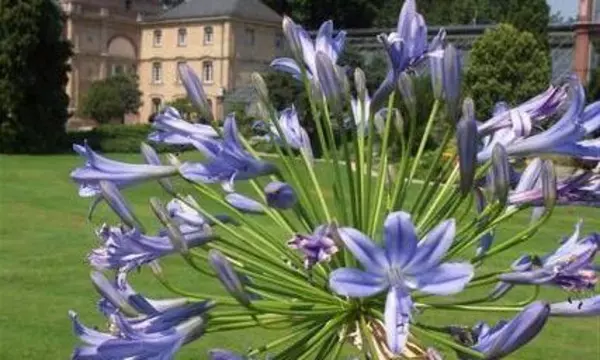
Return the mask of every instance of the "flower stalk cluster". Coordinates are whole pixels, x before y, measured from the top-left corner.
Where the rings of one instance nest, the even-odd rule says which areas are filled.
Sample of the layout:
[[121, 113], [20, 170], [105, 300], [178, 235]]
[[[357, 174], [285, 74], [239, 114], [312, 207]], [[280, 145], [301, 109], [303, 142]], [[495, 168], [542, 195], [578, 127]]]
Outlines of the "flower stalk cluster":
[[[581, 235], [580, 226], [551, 253], [541, 254], [526, 245], [551, 216], [556, 206], [600, 206], [600, 174], [588, 169], [558, 179], [552, 162], [538, 157], [548, 154], [563, 154], [597, 162], [600, 158], [598, 139], [592, 139], [600, 127], [600, 102], [586, 105], [582, 85], [573, 77], [520, 105], [498, 104], [489, 120], [476, 119], [472, 98], [461, 99], [461, 51], [446, 42], [444, 30], [428, 43], [426, 25], [413, 0], [405, 0], [395, 32], [378, 36], [389, 58], [388, 76], [370, 98], [364, 71], [354, 69], [355, 91], [350, 91], [348, 73], [337, 64], [344, 47], [345, 31], [335, 31], [333, 22], [324, 22], [315, 39], [287, 16], [282, 27], [293, 57], [274, 59], [272, 66], [291, 75], [304, 86], [309, 97], [315, 135], [311, 139], [305, 119], [300, 119], [292, 103], [285, 109], [275, 109], [260, 73], [252, 76], [263, 119], [253, 127], [274, 145], [275, 157], [258, 153], [239, 130], [233, 113], [222, 120], [212, 118], [202, 83], [190, 66], [179, 66], [180, 77], [198, 114], [211, 125], [187, 123], [174, 108], [166, 108], [157, 116], [150, 142], [193, 146], [202, 154], [202, 162], [170, 154], [163, 160], [149, 145], [141, 144], [145, 164], [123, 163], [97, 154], [85, 143], [74, 148], [87, 162], [70, 175], [80, 187], [79, 195], [94, 197], [93, 206], [105, 201], [121, 222], [100, 225], [97, 234], [100, 243], [88, 256], [100, 309], [109, 322], [107, 328], [95, 329], [83, 325], [71, 311], [75, 334], [84, 342], [73, 353], [73, 359], [171, 359], [181, 347], [209, 334], [256, 328], [278, 329], [280, 338], [237, 353], [223, 349], [212, 349], [207, 356], [214, 360], [260, 359], [337, 359], [349, 345], [354, 353], [371, 359], [444, 359], [450, 351], [461, 359], [500, 359], [516, 351], [540, 334], [549, 317], [598, 316], [600, 312], [598, 296], [591, 295], [598, 281], [598, 268], [594, 260], [600, 246], [600, 234]], [[148, 200], [159, 227], [143, 224], [120, 190], [148, 181], [158, 181], [168, 202], [154, 198]], [[182, 290], [170, 281], [177, 275], [159, 263], [167, 256], [180, 256], [191, 269], [219, 281], [223, 288], [210, 291], [203, 284]], [[417, 103], [413, 82], [417, 67], [429, 67], [435, 100], [423, 134], [417, 134]], [[462, 324], [458, 315], [454, 324], [435, 323], [420, 316], [424, 312], [501, 312], [511, 319], [494, 324]], [[135, 270], [148, 267], [158, 282], [175, 295], [169, 299], [151, 299], [137, 292], [128, 280], [136, 281]], [[504, 271], [482, 271], [491, 258], [519, 246], [526, 253]], [[532, 209], [532, 222], [503, 240], [494, 238], [503, 224]], [[447, 129], [431, 161], [422, 163], [426, 146], [438, 121], [445, 121]], [[495, 303], [515, 287], [533, 287], [534, 294], [527, 301]], [[552, 304], [539, 298], [542, 285], [563, 289], [566, 301]], [[521, 173], [514, 168], [517, 158], [530, 163]], [[457, 151], [447, 156], [448, 145], [455, 143]], [[321, 148], [322, 159], [315, 159], [314, 147]], [[489, 290], [482, 298], [481, 287]]]

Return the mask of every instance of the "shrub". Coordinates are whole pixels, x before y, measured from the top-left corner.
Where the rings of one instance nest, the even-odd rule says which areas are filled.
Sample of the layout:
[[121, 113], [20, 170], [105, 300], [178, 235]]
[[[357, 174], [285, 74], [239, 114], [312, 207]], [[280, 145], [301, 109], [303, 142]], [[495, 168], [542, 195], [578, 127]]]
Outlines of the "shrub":
[[[85, 140], [95, 150], [107, 153], [139, 153], [141, 142], [147, 142], [147, 136], [152, 130], [150, 124], [128, 125], [106, 125], [102, 125], [90, 131], [74, 131], [68, 133], [69, 141], [70, 145], [75, 144], [83, 144]], [[188, 146], [179, 146], [159, 144], [152, 144], [155, 149], [160, 152], [178, 152], [192, 149]]]
[[505, 101], [512, 105], [520, 103], [542, 91], [548, 86], [551, 74], [550, 59], [542, 44], [538, 43], [533, 35], [527, 32], [521, 32], [511, 25], [504, 24], [495, 29], [486, 31], [484, 35], [476, 41], [470, 55], [470, 63], [465, 76], [466, 92], [474, 98], [478, 118], [483, 120], [488, 118], [495, 103], [499, 101]]
[[122, 122], [124, 115], [128, 113], [136, 113], [141, 105], [141, 93], [138, 89], [137, 77], [123, 74], [110, 77], [106, 79], [93, 82], [84, 98], [81, 111], [83, 116], [90, 117], [100, 123], [107, 123], [114, 119], [118, 119]]

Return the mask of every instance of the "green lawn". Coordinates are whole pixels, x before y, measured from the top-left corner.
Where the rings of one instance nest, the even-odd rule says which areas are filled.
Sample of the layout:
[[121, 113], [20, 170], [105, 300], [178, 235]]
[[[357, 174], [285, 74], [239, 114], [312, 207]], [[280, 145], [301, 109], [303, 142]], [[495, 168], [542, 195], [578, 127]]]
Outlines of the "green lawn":
[[[63, 359], [68, 357], [77, 340], [72, 335], [67, 313], [69, 309], [77, 310], [86, 324], [102, 326], [104, 322], [95, 309], [97, 298], [88, 279], [89, 267], [85, 261], [86, 254], [96, 243], [93, 233], [96, 226], [104, 221], [113, 222], [115, 218], [102, 206], [91, 224], [85, 219], [89, 200], [78, 198], [76, 186], [68, 178], [70, 170], [81, 163], [76, 156], [0, 156], [0, 354], [2, 359]], [[542, 335], [526, 348], [514, 355], [512, 359], [600, 359], [600, 319], [584, 319], [552, 320]], [[585, 218], [585, 233], [600, 229], [600, 210], [594, 209], [571, 208], [557, 210], [554, 217], [527, 245], [527, 249], [543, 252], [554, 248], [560, 236], [569, 234], [578, 218]], [[222, 347], [243, 350], [277, 336], [274, 332], [253, 330], [207, 336], [183, 350], [178, 359], [206, 359], [206, 350], [213, 347]], [[166, 274], [179, 286], [191, 291], [208, 292], [220, 291], [219, 285], [187, 268], [179, 258], [175, 257], [163, 262]], [[146, 200], [160, 191], [157, 185], [148, 184], [125, 192], [144, 222], [154, 223]], [[427, 321], [441, 325], [451, 323], [474, 323], [482, 314], [448, 312], [423, 313]], [[132, 281], [138, 289], [153, 297], [169, 295], [145, 272], [132, 276]], [[487, 269], [504, 268], [521, 252], [522, 248], [493, 259], [486, 265]], [[513, 220], [500, 231], [499, 238], [503, 238], [526, 224], [527, 216], [521, 216]], [[544, 290], [542, 297], [560, 302], [568, 296], [559, 290]], [[513, 298], [524, 299], [529, 295], [530, 289], [520, 289], [512, 294]], [[493, 322], [498, 316], [483, 316]]]

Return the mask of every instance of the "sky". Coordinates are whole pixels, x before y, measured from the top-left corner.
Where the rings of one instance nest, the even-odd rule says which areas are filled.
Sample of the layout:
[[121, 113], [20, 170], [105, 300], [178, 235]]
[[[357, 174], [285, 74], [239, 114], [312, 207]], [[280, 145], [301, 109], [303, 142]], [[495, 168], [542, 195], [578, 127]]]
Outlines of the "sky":
[[572, 16], [576, 16], [577, 12], [578, 2], [577, 0], [547, 0], [547, 1], [551, 8], [551, 13], [555, 13], [556, 11], [560, 11], [565, 18], [571, 17]]

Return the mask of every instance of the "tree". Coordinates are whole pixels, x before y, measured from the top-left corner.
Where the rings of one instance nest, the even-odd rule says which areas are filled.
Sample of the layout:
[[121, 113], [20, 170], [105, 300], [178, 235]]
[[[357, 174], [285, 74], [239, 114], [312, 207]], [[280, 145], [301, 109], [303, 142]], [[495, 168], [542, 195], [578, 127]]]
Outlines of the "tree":
[[549, 52], [548, 34], [548, 26], [550, 22], [550, 8], [546, 0], [529, 0], [525, 2], [521, 0], [495, 0], [494, 11], [500, 14], [498, 20], [503, 23], [508, 23], [512, 25], [517, 29], [521, 31], [527, 31], [534, 35], [535, 39], [539, 42], [544, 45], [545, 49]]
[[69, 68], [68, 61], [72, 53], [70, 43], [63, 38], [63, 20], [61, 11], [54, 0], [24, 0], [16, 1], [0, 0], [0, 152], [21, 153], [38, 153], [55, 151], [61, 145], [65, 135], [65, 124], [69, 115], [67, 109], [69, 100], [65, 90]]
[[505, 101], [513, 105], [521, 102], [544, 90], [550, 82], [551, 71], [550, 62], [542, 45], [538, 43], [531, 33], [517, 30], [514, 26], [507, 24], [501, 24], [497, 29], [489, 30], [474, 43], [470, 56], [470, 63], [465, 75], [465, 83], [467, 94], [472, 96], [475, 100], [478, 119], [487, 119], [495, 103], [499, 101]]
[[119, 119], [122, 121], [125, 114], [130, 113], [136, 113], [141, 105], [141, 93], [138, 89], [137, 77], [123, 74], [114, 76], [92, 83], [83, 101], [81, 112], [83, 116], [90, 117], [101, 123], [107, 123], [114, 119]]

